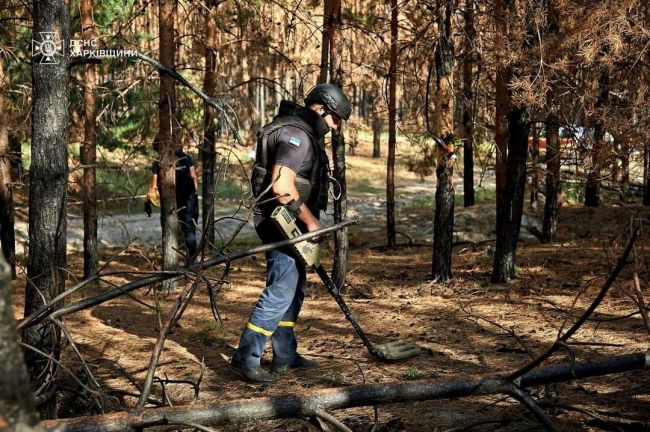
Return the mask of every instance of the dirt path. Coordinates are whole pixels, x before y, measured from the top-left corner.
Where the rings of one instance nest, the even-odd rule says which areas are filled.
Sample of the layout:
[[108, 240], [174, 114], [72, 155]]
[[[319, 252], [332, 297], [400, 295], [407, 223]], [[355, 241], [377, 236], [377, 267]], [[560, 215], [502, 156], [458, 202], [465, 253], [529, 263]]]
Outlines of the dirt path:
[[[433, 230], [433, 197], [435, 193], [435, 181], [429, 178], [421, 182], [414, 182], [398, 185], [396, 193], [396, 206], [398, 230], [418, 242], [431, 242]], [[118, 214], [103, 214], [98, 221], [98, 240], [100, 247], [108, 248], [123, 247], [131, 242], [135, 245], [148, 248], [161, 247], [161, 228], [157, 211], [149, 218], [143, 213], [135, 211], [130, 213]], [[494, 237], [493, 232], [496, 215], [493, 202], [466, 209], [461, 206], [456, 207], [454, 228], [457, 241], [481, 242]], [[369, 194], [350, 194], [348, 201], [350, 219], [356, 216], [360, 221], [360, 229], [365, 232], [375, 232], [385, 230], [386, 199]], [[83, 218], [77, 214], [69, 213], [67, 234], [68, 242], [68, 252], [79, 252], [83, 250]], [[27, 221], [20, 220], [16, 223], [17, 255], [24, 255], [27, 238]], [[220, 206], [216, 213], [217, 218], [232, 216], [237, 211], [238, 203], [231, 200], [218, 202]], [[223, 237], [228, 237], [240, 222], [232, 219], [224, 219], [217, 223], [217, 229]], [[534, 225], [539, 226], [539, 219], [533, 216], [524, 215], [522, 234], [523, 239], [533, 239], [532, 235], [528, 232], [528, 228]], [[431, 208], [431, 217], [424, 219], [411, 217], [414, 209]], [[457, 175], [454, 179], [456, 193], [462, 198], [463, 186], [461, 177]], [[489, 176], [484, 179], [484, 188], [494, 188], [494, 178]], [[253, 225], [249, 222], [240, 234], [254, 234]], [[323, 214], [323, 220], [327, 225], [333, 222], [332, 214]], [[242, 218], [245, 208], [236, 215]], [[201, 217], [197, 225], [202, 226]], [[140, 205], [136, 203], [135, 208], [140, 209]]]

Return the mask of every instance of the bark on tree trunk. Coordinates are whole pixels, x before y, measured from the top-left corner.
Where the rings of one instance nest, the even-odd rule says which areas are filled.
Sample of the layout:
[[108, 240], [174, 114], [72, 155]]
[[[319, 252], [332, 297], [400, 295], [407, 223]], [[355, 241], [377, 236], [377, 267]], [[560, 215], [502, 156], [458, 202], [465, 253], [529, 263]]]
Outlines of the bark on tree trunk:
[[[330, 18], [328, 22], [329, 38], [330, 81], [340, 87], [343, 86], [342, 51], [343, 46], [342, 33], [341, 0], [329, 0], [329, 8]], [[333, 175], [341, 187], [339, 199], [334, 201], [334, 222], [338, 223], [347, 219], [347, 195], [345, 157], [345, 138], [342, 130], [332, 132]], [[347, 272], [348, 234], [347, 228], [336, 232], [334, 236], [335, 246], [333, 261], [332, 278], [338, 288], [343, 288]]]
[[381, 134], [383, 126], [383, 120], [380, 114], [377, 109], [373, 108], [372, 113], [372, 120], [373, 142], [373, 151], [372, 158], [381, 158]]
[[561, 158], [559, 132], [559, 117], [555, 114], [548, 114], [545, 124], [546, 136], [546, 195], [542, 235], [542, 240], [546, 243], [553, 243], [557, 230], [557, 223], [560, 201], [561, 186], [560, 179]]
[[396, 151], [396, 125], [397, 105], [396, 96], [397, 62], [398, 26], [397, 27], [398, 12], [397, 0], [391, 0], [391, 38], [389, 66], [389, 85], [388, 108], [389, 115], [388, 124], [388, 148], [387, 169], [386, 192], [387, 222], [387, 247], [391, 249], [396, 247], [395, 205], [395, 192], [394, 175]]
[[8, 80], [4, 72], [4, 55], [0, 50], [0, 244], [3, 254], [11, 269], [11, 275], [15, 278], [15, 251], [14, 212], [13, 195], [12, 154], [9, 142], [9, 119], [4, 104], [4, 95], [8, 84]]
[[[178, 144], [175, 135], [175, 121], [173, 117], [176, 112], [175, 82], [172, 77], [160, 72], [159, 130], [160, 146], [160, 163], [159, 182], [161, 206], [162, 241], [163, 257], [163, 269], [170, 270], [178, 267], [178, 252], [179, 248], [178, 235], [179, 226], [177, 216], [175, 185], [175, 150]], [[160, 64], [174, 69], [175, 42], [174, 37], [174, 16], [176, 12], [176, 0], [159, 0]], [[176, 283], [168, 281], [165, 285], [165, 289], [173, 289]]]
[[36, 411], [33, 393], [31, 389], [23, 352], [18, 343], [16, 328], [12, 309], [11, 292], [11, 282], [12, 276], [10, 267], [0, 254], [0, 359], [3, 359], [0, 363], [0, 429], [11, 426], [17, 427], [21, 425], [35, 427], [39, 421], [39, 417]]
[[17, 182], [22, 182], [24, 175], [22, 163], [22, 158], [21, 143], [18, 137], [14, 134], [10, 133], [8, 138], [9, 142], [9, 146], [11, 154], [11, 171], [12, 179]]
[[474, 184], [474, 167], [473, 158], [474, 130], [473, 119], [474, 115], [473, 110], [474, 97], [473, 86], [473, 68], [474, 64], [473, 45], [476, 33], [474, 26], [474, 0], [466, 0], [465, 5], [465, 13], [464, 17], [465, 33], [464, 43], [465, 57], [463, 63], [463, 107], [462, 118], [463, 144], [463, 177], [464, 199], [464, 207], [469, 207], [475, 205]]
[[[41, 53], [32, 59], [32, 133], [29, 199], [29, 250], [27, 262], [28, 282], [25, 289], [25, 316], [30, 315], [42, 305], [63, 291], [66, 274], [66, 212], [68, 177], [68, 138], [69, 60], [58, 51], [50, 58]], [[68, 46], [69, 36], [69, 11], [67, 2], [63, 0], [42, 0], [33, 2], [34, 19], [33, 38], [38, 44], [50, 35], [54, 44]], [[56, 368], [52, 362], [28, 351], [26, 355], [26, 362], [32, 378], [32, 385], [47, 402], [44, 407], [43, 417], [55, 416], [55, 403], [53, 397]], [[24, 335], [25, 342], [53, 355], [55, 359], [60, 355], [60, 331], [47, 324], [31, 328]]]
[[[509, 80], [510, 71], [503, 67], [499, 67], [496, 72], [495, 81], [495, 133], [496, 155], [495, 171], [496, 173], [496, 208], [497, 220], [499, 219], [501, 211], [507, 204], [504, 197], [507, 181], [506, 166], [508, 147], [508, 131], [506, 118], [509, 108], [509, 100], [507, 88], [507, 84]], [[495, 9], [496, 31], [495, 36], [499, 45], [502, 44], [501, 38], [505, 37], [507, 28], [504, 10], [504, 0], [495, 0]]]
[[532, 126], [532, 136], [531, 157], [532, 161], [531, 165], [532, 169], [531, 176], [530, 201], [531, 206], [535, 207], [537, 206], [539, 191], [539, 163], [540, 131], [539, 123], [535, 122]]
[[[594, 129], [593, 146], [591, 154], [591, 166], [587, 175], [587, 180], [585, 190], [585, 198], [584, 205], [587, 207], [598, 207], [600, 204], [600, 180], [601, 172], [606, 156], [606, 152], [604, 140], [605, 131], [602, 119], [596, 117]], [[600, 79], [600, 90], [596, 106], [597, 111], [596, 116], [601, 115], [600, 110], [607, 105], [609, 98], [609, 72], [606, 68], [602, 73]]]
[[[203, 145], [201, 149], [202, 167], [202, 217], [202, 225], [204, 241], [203, 245], [210, 251], [214, 249], [215, 242], [214, 221], [214, 194], [215, 180], [214, 175], [216, 155], [216, 112], [208, 104], [204, 104], [204, 122]], [[207, 96], [214, 97], [216, 92], [217, 72], [217, 31], [215, 19], [216, 9], [218, 4], [216, 0], [208, 0], [205, 12], [205, 56], [206, 68], [204, 77], [203, 90]]]
[[451, 265], [453, 246], [454, 204], [454, 190], [452, 182], [453, 168], [447, 162], [439, 164], [436, 170], [437, 182], [437, 187], [435, 195], [436, 207], [435, 211], [434, 228], [432, 270], [432, 275], [435, 280], [439, 282], [443, 282], [452, 278], [452, 269]]
[[323, 7], [324, 7], [323, 24], [321, 51], [321, 58], [320, 71], [318, 81], [318, 83], [327, 83], [330, 70], [329, 62], [330, 46], [329, 22], [331, 13], [330, 8], [330, 0], [324, 0]]
[[[84, 93], [84, 140], [80, 150], [81, 161], [84, 166], [83, 185], [84, 250], [83, 278], [88, 278], [98, 272], [97, 232], [96, 172], [96, 145], [97, 141], [96, 118], [97, 66], [93, 64], [86, 65]], [[93, 17], [93, 9], [92, 0], [82, 0], [80, 5], [82, 25], [82, 35], [85, 40], [92, 40], [96, 39]]]
[[[437, 145], [437, 167], [436, 171], [437, 183], [435, 198], [435, 208], [432, 265], [432, 275], [435, 280], [442, 282], [449, 280], [452, 276], [451, 266], [453, 245], [454, 204], [455, 195], [452, 180], [453, 168], [447, 154]], [[442, 0], [438, 0], [438, 8], [440, 15], [438, 16], [439, 42], [435, 52], [436, 86], [436, 101], [434, 115], [434, 133], [443, 139], [449, 148], [453, 145], [453, 86], [454, 68], [451, 21], [451, 4], [447, 2], [444, 8]]]
[[65, 432], [124, 432], [156, 426], [192, 423], [211, 426], [244, 421], [309, 417], [319, 412], [365, 406], [382, 405], [440, 399], [450, 399], [469, 396], [506, 393], [515, 388], [524, 388], [642, 369], [649, 367], [646, 353], [635, 353], [593, 361], [565, 363], [533, 370], [523, 375], [517, 385], [495, 377], [480, 380], [424, 381], [409, 383], [370, 384], [321, 390], [306, 394], [241, 400], [201, 407], [184, 406], [148, 409], [137, 415], [123, 412], [61, 420], [42, 422], [48, 430], [65, 423]]
[[630, 165], [629, 161], [630, 153], [630, 143], [627, 137], [623, 137], [621, 144], [621, 170], [622, 174], [621, 179], [621, 190], [624, 202], [627, 202], [630, 197]]
[[645, 141], [644, 148], [644, 179], [643, 206], [650, 206], [650, 143]]
[[525, 108], [518, 108], [511, 111], [508, 116], [508, 137], [507, 184], [504, 195], [503, 206], [497, 217], [496, 243], [492, 276], [492, 282], [497, 283], [506, 282], [515, 278], [515, 260], [525, 197], [527, 146], [529, 128]]

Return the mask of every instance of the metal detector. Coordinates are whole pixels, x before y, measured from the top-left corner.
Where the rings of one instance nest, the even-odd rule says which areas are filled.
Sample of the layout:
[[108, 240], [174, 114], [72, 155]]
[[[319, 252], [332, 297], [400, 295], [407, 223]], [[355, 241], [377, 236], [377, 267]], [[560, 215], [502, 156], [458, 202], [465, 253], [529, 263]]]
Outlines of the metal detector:
[[[331, 295], [334, 299], [360, 338], [370, 354], [376, 358], [385, 361], [401, 360], [415, 356], [421, 353], [422, 349], [413, 343], [401, 340], [388, 342], [374, 346], [361, 327], [339, 292], [338, 288], [320, 263], [320, 244], [309, 241], [302, 241], [291, 246], [307, 267], [311, 267], [318, 275]], [[296, 216], [284, 206], [278, 206], [270, 217], [289, 240], [302, 234], [296, 223]]]

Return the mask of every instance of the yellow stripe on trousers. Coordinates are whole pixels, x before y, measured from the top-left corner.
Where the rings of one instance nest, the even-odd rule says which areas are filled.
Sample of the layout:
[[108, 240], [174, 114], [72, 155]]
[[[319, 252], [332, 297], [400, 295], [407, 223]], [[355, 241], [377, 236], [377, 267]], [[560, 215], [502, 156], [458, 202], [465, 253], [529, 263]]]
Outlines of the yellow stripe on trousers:
[[278, 326], [287, 327], [293, 327], [295, 326], [295, 322], [287, 321], [280, 321], [278, 325]]
[[253, 324], [249, 322], [247, 325], [247, 328], [258, 333], [262, 334], [266, 336], [270, 336], [274, 333], [272, 331], [266, 330]]

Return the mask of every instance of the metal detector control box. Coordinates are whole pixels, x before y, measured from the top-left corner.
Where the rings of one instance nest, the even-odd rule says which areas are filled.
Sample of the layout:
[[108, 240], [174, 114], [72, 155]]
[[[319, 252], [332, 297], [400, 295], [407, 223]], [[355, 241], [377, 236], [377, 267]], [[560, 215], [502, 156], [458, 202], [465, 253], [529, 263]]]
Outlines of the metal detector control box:
[[[278, 206], [271, 215], [271, 218], [284, 235], [289, 239], [294, 238], [303, 234], [297, 226], [295, 216], [284, 206]], [[320, 266], [320, 244], [305, 240], [292, 245], [291, 246], [302, 260], [306, 266], [315, 268]]]

